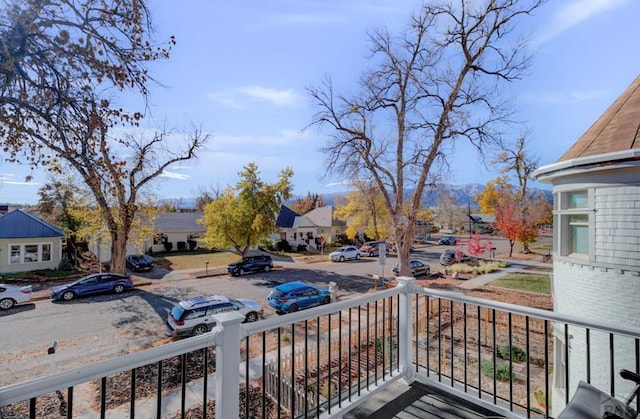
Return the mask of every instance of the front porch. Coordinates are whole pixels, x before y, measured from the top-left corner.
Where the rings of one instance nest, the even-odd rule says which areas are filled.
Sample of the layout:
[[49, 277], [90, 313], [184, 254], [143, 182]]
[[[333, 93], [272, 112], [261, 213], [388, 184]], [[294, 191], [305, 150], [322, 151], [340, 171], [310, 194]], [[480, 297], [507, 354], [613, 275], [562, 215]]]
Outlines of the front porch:
[[[398, 287], [312, 309], [247, 324], [235, 313], [220, 314], [217, 328], [206, 334], [83, 367], [0, 388], [0, 417], [132, 417], [183, 418], [204, 417], [232, 418], [241, 417], [351, 417], [428, 417], [438, 411], [454, 417], [550, 417], [569, 400], [577, 385], [572, 371], [586, 371], [584, 381], [607, 376], [605, 388], [615, 395], [626, 391], [614, 377], [619, 367], [639, 371], [640, 330], [561, 316], [552, 312], [468, 297], [461, 294], [413, 286], [413, 278], [400, 278]], [[570, 345], [553, 348], [558, 337], [587, 347], [587, 357], [569, 356]], [[621, 365], [613, 360], [623, 345], [635, 354], [633, 365]], [[563, 380], [568, 391], [552, 393], [552, 372]], [[563, 360], [561, 368], [553, 364], [555, 358]], [[603, 353], [601, 341], [607, 342]]]

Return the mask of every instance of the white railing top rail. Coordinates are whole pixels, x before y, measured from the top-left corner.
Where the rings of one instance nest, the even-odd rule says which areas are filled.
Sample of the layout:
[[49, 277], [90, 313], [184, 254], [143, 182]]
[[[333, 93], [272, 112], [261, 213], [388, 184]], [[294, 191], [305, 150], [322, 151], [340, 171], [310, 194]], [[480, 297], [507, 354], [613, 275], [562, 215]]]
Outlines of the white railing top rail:
[[95, 363], [67, 371], [60, 372], [0, 388], [0, 406], [19, 401], [25, 400], [58, 390], [70, 387], [153, 363], [200, 349], [215, 345], [215, 340], [220, 330], [215, 328], [210, 332], [195, 337], [116, 357], [109, 360]]
[[568, 324], [615, 334], [627, 336], [635, 338], [640, 338], [640, 328], [590, 319], [586, 318], [518, 305], [483, 299], [472, 297], [456, 292], [424, 288], [412, 286], [410, 291], [416, 293], [454, 301], [466, 303], [479, 306], [531, 317], [538, 319]]
[[385, 289], [378, 292], [352, 298], [296, 312], [273, 317], [252, 323], [246, 323], [242, 325], [243, 329], [242, 337], [271, 330], [276, 328], [317, 318], [351, 308], [380, 300], [400, 293], [401, 287], [393, 287], [395, 288]]

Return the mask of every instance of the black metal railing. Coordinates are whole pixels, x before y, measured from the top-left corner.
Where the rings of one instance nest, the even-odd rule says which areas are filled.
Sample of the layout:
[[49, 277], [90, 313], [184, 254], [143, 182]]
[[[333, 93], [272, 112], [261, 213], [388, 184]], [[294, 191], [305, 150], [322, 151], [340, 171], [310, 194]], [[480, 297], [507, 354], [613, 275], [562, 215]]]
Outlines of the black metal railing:
[[[344, 414], [376, 391], [402, 378], [424, 382], [501, 414], [518, 417], [552, 417], [571, 397], [579, 379], [589, 381], [613, 394], [624, 391], [624, 385], [615, 376], [621, 367], [640, 372], [640, 330], [561, 315], [552, 312], [469, 297], [458, 293], [413, 287], [411, 278], [403, 278], [398, 287], [312, 309], [240, 325], [238, 320], [218, 319], [218, 326], [210, 333], [123, 356], [107, 361], [0, 388], [0, 417], [155, 417], [159, 418], [210, 417], [224, 405], [227, 417], [315, 417]], [[228, 394], [236, 394], [237, 400], [230, 405]]]

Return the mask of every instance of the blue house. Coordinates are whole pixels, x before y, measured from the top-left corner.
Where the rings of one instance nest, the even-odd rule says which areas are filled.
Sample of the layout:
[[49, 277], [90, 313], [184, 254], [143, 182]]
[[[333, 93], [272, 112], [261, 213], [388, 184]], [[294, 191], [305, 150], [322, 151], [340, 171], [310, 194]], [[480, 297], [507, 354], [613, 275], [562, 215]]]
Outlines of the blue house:
[[63, 243], [66, 235], [59, 229], [49, 224], [37, 217], [19, 209], [16, 209], [0, 217], [0, 273], [23, 272], [46, 269], [57, 269], [62, 258]]

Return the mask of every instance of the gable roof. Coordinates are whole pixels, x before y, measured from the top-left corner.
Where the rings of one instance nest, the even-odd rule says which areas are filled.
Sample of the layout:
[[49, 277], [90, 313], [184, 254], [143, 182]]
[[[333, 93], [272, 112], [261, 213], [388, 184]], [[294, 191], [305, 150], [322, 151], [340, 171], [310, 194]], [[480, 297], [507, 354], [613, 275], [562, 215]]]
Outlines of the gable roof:
[[198, 223], [197, 220], [203, 217], [203, 212], [173, 212], [171, 213], [159, 213], [156, 218], [154, 227], [154, 231], [163, 233], [180, 232], [198, 232], [205, 231], [206, 227], [203, 225]]
[[320, 227], [345, 226], [346, 222], [338, 220], [333, 218], [333, 207], [329, 205], [317, 208], [304, 215], [312, 223]]
[[30, 214], [20, 209], [16, 209], [0, 217], [0, 238], [4, 239], [17, 238], [24, 238], [65, 237], [65, 235], [61, 230]]
[[640, 75], [631, 84], [579, 139], [559, 158], [558, 162], [567, 160], [635, 149], [640, 149]]
[[289, 208], [281, 204], [280, 210], [276, 222], [276, 227], [281, 228], [289, 228], [293, 227], [296, 217], [299, 217], [299, 214], [298, 214]]

